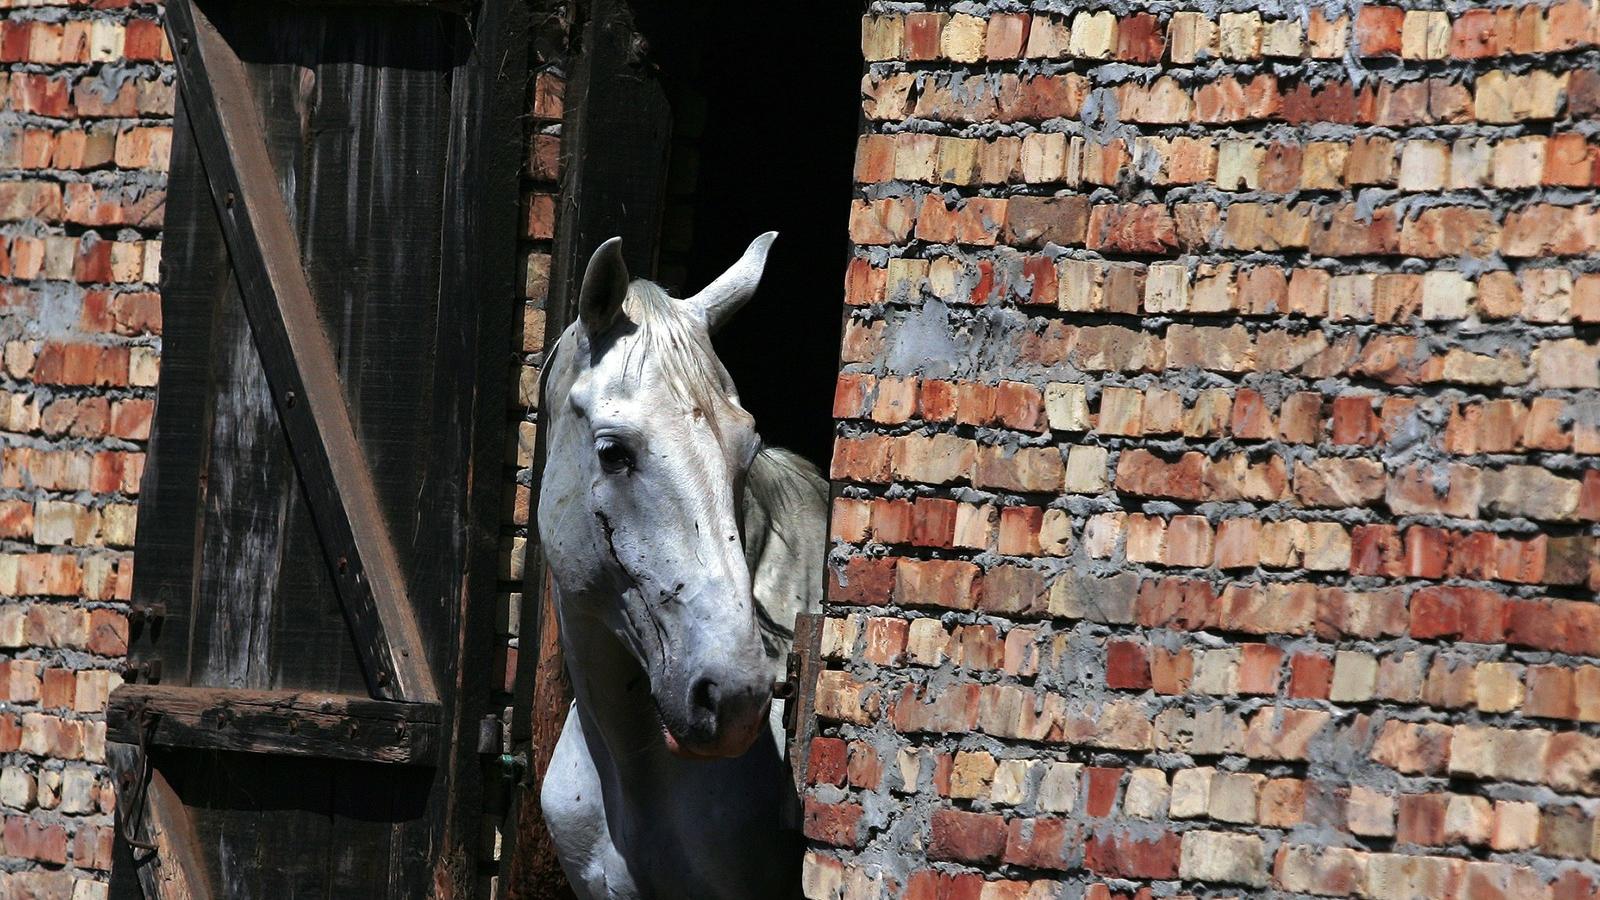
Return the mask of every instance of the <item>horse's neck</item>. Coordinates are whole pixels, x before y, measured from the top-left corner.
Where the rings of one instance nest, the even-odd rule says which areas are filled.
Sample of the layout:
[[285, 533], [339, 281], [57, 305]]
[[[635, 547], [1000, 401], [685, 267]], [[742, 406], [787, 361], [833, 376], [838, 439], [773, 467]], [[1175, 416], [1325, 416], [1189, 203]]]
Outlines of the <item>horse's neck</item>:
[[[609, 763], [616, 775], [626, 778], [630, 767], [650, 765], [652, 753], [667, 754], [649, 692], [649, 681], [628, 649], [596, 619], [562, 615], [560, 623], [561, 640], [574, 691], [574, 698], [593, 757], [603, 771]], [[559, 608], [563, 600], [558, 591], [555, 600]], [[579, 603], [587, 602], [586, 598], [576, 598]]]

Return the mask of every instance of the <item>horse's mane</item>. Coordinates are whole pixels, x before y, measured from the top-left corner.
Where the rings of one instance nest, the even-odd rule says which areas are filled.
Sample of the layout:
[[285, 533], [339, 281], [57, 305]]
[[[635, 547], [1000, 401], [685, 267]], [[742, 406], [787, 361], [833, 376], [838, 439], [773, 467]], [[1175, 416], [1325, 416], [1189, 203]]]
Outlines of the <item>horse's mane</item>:
[[820, 561], [824, 546], [819, 539], [825, 522], [828, 488], [814, 464], [782, 448], [764, 447], [754, 459], [745, 479], [743, 540], [755, 590], [757, 622], [769, 656], [780, 656], [794, 639], [791, 624], [797, 612], [814, 607], [820, 600], [820, 586], [804, 576]]

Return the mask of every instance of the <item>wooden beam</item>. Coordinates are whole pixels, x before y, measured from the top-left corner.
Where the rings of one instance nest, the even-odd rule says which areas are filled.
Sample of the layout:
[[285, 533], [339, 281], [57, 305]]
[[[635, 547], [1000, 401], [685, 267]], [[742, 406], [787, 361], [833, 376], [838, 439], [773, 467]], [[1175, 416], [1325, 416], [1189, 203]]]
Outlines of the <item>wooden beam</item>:
[[133, 816], [136, 823], [134, 838], [155, 847], [154, 851], [136, 851], [137, 876], [147, 900], [212, 900], [211, 885], [194, 830], [182, 802], [160, 771], [152, 767], [142, 793], [143, 805], [141, 810], [132, 803], [141, 795], [134, 782], [141, 774], [143, 752], [137, 745], [114, 743], [107, 744], [108, 762], [119, 775], [117, 782], [117, 802], [119, 830], [126, 816]]
[[149, 745], [344, 759], [402, 765], [434, 765], [437, 761], [440, 709], [439, 705], [380, 701], [341, 695], [293, 691], [265, 691], [126, 684], [113, 691], [107, 711], [107, 739], [136, 744], [147, 722]]
[[352, 6], [381, 6], [411, 8], [431, 8], [463, 14], [471, 10], [476, 4], [476, 0], [281, 0], [291, 5], [311, 7]]
[[405, 589], [404, 579], [364, 455], [355, 435], [334, 356], [303, 269], [298, 241], [273, 167], [242, 62], [193, 0], [174, 0], [167, 6], [166, 23], [189, 121], [195, 135], [260, 358], [350, 626], [374, 697], [436, 703], [438, 695]]
[[803, 795], [811, 742], [816, 733], [815, 694], [817, 679], [824, 666], [821, 650], [822, 614], [802, 612], [797, 615], [787, 669], [788, 683], [793, 687], [793, 695], [785, 700], [784, 721], [789, 741], [785, 749], [797, 795]]

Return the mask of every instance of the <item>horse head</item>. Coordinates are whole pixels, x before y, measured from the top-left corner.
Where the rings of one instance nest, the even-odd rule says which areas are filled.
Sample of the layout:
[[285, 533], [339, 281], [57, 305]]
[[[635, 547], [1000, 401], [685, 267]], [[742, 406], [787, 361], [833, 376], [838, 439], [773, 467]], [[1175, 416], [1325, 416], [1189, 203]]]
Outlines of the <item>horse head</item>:
[[686, 756], [738, 756], [746, 751], [766, 724], [772, 680], [755, 614], [750, 574], [743, 550], [739, 516], [743, 480], [761, 446], [751, 415], [742, 408], [734, 385], [710, 346], [710, 334], [755, 293], [775, 232], [759, 236], [736, 264], [699, 294], [687, 299], [672, 298], [651, 281], [630, 279], [617, 237], [600, 246], [589, 263], [580, 292], [578, 320], [562, 337], [547, 388], [548, 453], [539, 514], [540, 534], [561, 599], [561, 622], [593, 626], [619, 640], [647, 679], [669, 750]]

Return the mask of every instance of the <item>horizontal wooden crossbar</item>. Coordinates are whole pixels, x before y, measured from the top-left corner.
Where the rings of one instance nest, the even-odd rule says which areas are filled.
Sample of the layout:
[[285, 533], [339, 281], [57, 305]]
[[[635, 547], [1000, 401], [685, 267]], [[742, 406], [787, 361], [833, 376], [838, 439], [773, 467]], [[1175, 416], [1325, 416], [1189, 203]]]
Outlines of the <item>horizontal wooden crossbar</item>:
[[441, 713], [440, 705], [372, 700], [354, 696], [295, 691], [264, 691], [156, 685], [127, 684], [112, 693], [107, 713], [107, 739], [126, 743], [258, 753], [334, 758], [403, 765], [431, 765], [436, 762]]
[[431, 8], [460, 13], [471, 9], [475, 4], [475, 0], [283, 0], [283, 2], [298, 6], [381, 6]]

